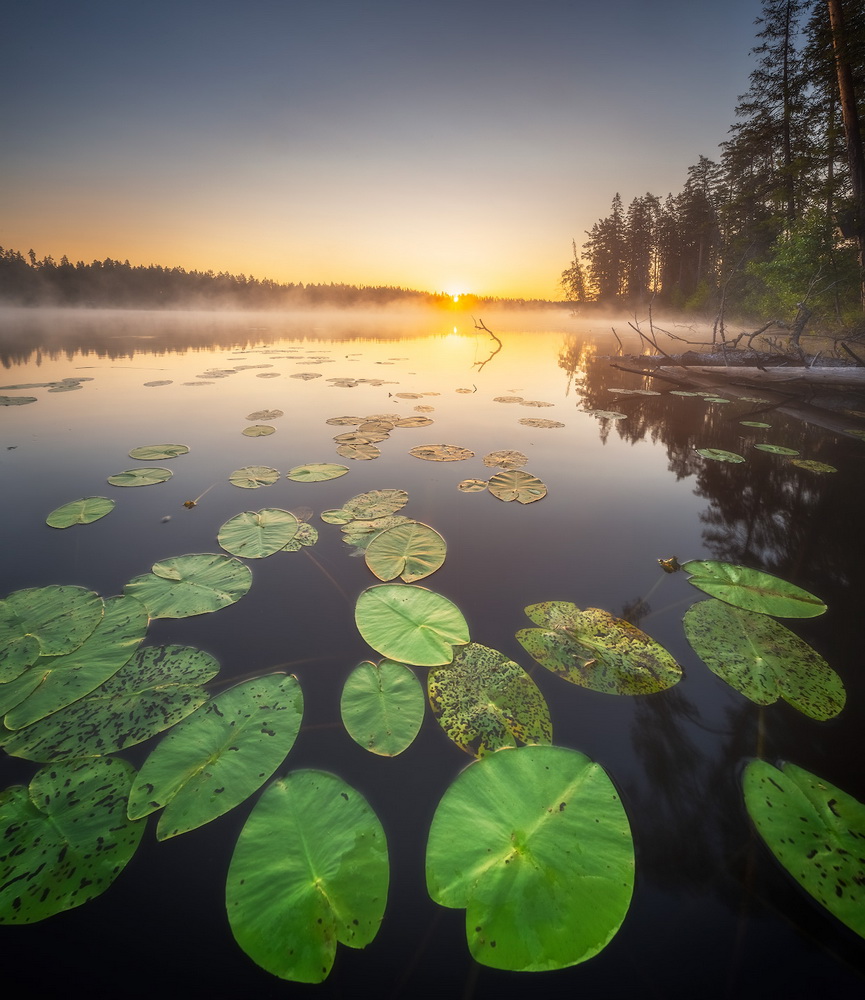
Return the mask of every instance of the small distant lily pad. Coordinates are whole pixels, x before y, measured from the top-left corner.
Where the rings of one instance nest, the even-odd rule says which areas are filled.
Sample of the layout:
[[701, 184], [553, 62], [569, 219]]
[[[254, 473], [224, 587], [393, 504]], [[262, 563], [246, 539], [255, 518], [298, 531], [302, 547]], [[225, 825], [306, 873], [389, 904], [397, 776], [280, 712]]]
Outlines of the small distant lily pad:
[[809, 460], [798, 458], [791, 458], [791, 464], [799, 468], [819, 474], [825, 474], [838, 472], [837, 468], [829, 464], [813, 460]]
[[445, 444], [433, 444], [435, 445], [417, 446], [408, 452], [412, 456], [424, 460], [445, 462], [466, 460], [474, 456], [474, 452], [460, 446]]
[[0, 395], [0, 406], [6, 406], [25, 405], [37, 401], [37, 397], [25, 397], [27, 396], [16, 397], [5, 395]]
[[483, 459], [483, 465], [493, 468], [497, 467], [507, 470], [520, 469], [529, 462], [527, 456], [521, 452], [514, 450], [500, 450], [488, 453]]
[[246, 418], [247, 420], [256, 422], [273, 420], [283, 416], [285, 412], [279, 409], [271, 409], [269, 410], [262, 410], [249, 414]]
[[760, 421], [751, 421], [743, 420], [739, 422], [742, 426], [744, 426], [761, 429], [770, 429], [772, 425], [768, 423]]
[[627, 414], [617, 411], [598, 409], [585, 411], [589, 414], [602, 419], [618, 420], [627, 418]]
[[338, 454], [342, 457], [352, 460], [373, 460], [381, 456], [381, 451], [374, 445], [370, 443], [359, 443], [357, 444], [347, 444], [341, 445], [336, 449]]
[[171, 470], [159, 467], [152, 466], [132, 469], [108, 477], [107, 482], [112, 485], [120, 487], [140, 487], [164, 482], [171, 478], [173, 474]]
[[262, 466], [247, 466], [233, 472], [228, 481], [238, 487], [248, 489], [271, 485], [280, 478], [280, 473], [274, 468]]
[[259, 437], [272, 435], [275, 431], [275, 428], [269, 425], [259, 424], [254, 424], [243, 429], [242, 434], [249, 437]]
[[777, 445], [762, 443], [757, 443], [752, 446], [756, 449], [773, 454], [788, 456], [799, 456], [799, 450]]
[[104, 517], [114, 509], [115, 501], [102, 497], [88, 497], [73, 501], [56, 508], [46, 518], [46, 524], [55, 528], [65, 528], [78, 524], [90, 524]]
[[138, 460], [150, 461], [157, 460], [167, 460], [190, 452], [188, 446], [181, 444], [160, 444], [138, 447], [129, 452], [129, 457]]
[[396, 513], [408, 503], [409, 497], [406, 491], [399, 489], [383, 489], [363, 493], [355, 496], [346, 502], [342, 509], [352, 514], [355, 519], [369, 520]]
[[474, 493], [483, 491], [487, 489], [488, 483], [486, 480], [474, 479], [468, 479], [460, 482], [457, 487], [460, 491], [468, 493]]
[[288, 479], [295, 482], [308, 483], [326, 481], [341, 477], [349, 472], [349, 468], [339, 464], [319, 463], [314, 463], [294, 467], [287, 474]]
[[551, 429], [562, 428], [566, 426], [564, 423], [557, 421], [541, 418], [523, 418], [518, 421], [521, 425], [537, 428]]
[[723, 462], [737, 464], [745, 462], [745, 458], [741, 455], [726, 450], [714, 448], [702, 448], [700, 449], [695, 449], [698, 454], [707, 459]]

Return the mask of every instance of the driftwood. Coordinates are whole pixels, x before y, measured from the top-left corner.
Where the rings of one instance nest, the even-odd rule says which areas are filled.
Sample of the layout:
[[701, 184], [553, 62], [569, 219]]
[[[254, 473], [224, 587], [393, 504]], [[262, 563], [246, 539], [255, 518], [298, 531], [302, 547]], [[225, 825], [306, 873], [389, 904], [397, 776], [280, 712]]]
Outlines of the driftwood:
[[[763, 368], [759, 367], [731, 366], [690, 366], [689, 371], [714, 378], [728, 379], [756, 384], [771, 383], [796, 383], [819, 386], [852, 386], [865, 389], [865, 368], [844, 366], [840, 367], [803, 367], [781, 366]], [[671, 371], [667, 366], [661, 366], [660, 371]]]

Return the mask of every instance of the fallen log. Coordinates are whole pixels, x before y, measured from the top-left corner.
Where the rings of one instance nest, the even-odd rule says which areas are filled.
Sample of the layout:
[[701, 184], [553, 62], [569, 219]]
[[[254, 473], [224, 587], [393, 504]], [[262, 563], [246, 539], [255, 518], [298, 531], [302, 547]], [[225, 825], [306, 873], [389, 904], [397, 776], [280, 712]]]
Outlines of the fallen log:
[[[757, 384], [776, 383], [790, 383], [809, 384], [817, 386], [853, 386], [865, 389], [865, 368], [849, 367], [795, 367], [781, 366], [768, 368], [737, 366], [689, 366], [689, 372], [717, 379], [726, 379]], [[670, 371], [666, 366], [661, 366], [661, 371]], [[680, 375], [682, 369], [677, 369]]]

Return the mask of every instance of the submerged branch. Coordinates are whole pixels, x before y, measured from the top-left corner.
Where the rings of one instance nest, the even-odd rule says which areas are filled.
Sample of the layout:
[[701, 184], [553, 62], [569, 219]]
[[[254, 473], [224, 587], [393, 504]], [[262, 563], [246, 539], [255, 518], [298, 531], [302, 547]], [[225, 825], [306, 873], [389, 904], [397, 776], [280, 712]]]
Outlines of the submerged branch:
[[476, 329], [482, 329], [491, 336], [498, 346], [494, 348], [488, 358], [481, 362], [475, 362], [472, 367], [477, 367], [479, 371], [502, 350], [503, 345], [500, 339], [490, 330], [485, 325], [482, 320], [474, 321], [474, 317], [472, 317]]

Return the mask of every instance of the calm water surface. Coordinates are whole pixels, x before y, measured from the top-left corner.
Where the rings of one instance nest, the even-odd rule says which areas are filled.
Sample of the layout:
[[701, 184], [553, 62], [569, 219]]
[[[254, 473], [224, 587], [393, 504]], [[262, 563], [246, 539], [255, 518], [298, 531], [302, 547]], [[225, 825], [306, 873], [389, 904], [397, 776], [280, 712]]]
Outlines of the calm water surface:
[[[2, 501], [0, 596], [25, 587], [75, 583], [109, 597], [160, 558], [218, 550], [216, 531], [234, 513], [265, 507], [310, 507], [321, 539], [311, 550], [251, 561], [253, 588], [240, 602], [213, 615], [152, 622], [145, 643], [195, 645], [219, 659], [222, 680], [280, 668], [297, 674], [305, 699], [304, 727], [281, 772], [306, 766], [331, 770], [365, 795], [385, 827], [391, 858], [391, 889], [384, 921], [374, 944], [358, 952], [340, 946], [331, 977], [317, 988], [282, 982], [259, 969], [235, 945], [225, 916], [224, 882], [235, 841], [255, 798], [201, 830], [158, 844], [151, 824], [132, 863], [103, 897], [37, 925], [1, 928], [7, 984], [41, 995], [64, 996], [75, 982], [93, 996], [410, 996], [639, 995], [646, 997], [856, 996], [865, 985], [865, 944], [800, 891], [753, 834], [739, 791], [742, 767], [755, 755], [794, 762], [865, 800], [863, 775], [862, 570], [861, 537], [865, 444], [775, 413], [755, 417], [753, 402], [714, 403], [673, 395], [624, 395], [612, 389], [656, 388], [601, 361], [616, 346], [607, 324], [585, 324], [566, 316], [483, 318], [502, 339], [501, 349], [465, 315], [418, 318], [78, 314], [71, 323], [57, 315], [16, 314], [0, 319], [0, 395], [34, 395], [36, 403], [0, 408], [0, 494]], [[449, 543], [445, 566], [422, 584], [454, 600], [468, 620], [473, 641], [498, 649], [529, 669], [551, 707], [555, 743], [580, 750], [604, 766], [619, 790], [633, 829], [638, 869], [633, 903], [621, 931], [598, 957], [571, 969], [545, 974], [508, 974], [476, 965], [467, 953], [463, 911], [441, 909], [427, 897], [424, 879], [425, 836], [440, 796], [471, 759], [448, 740], [429, 713], [416, 743], [392, 760], [368, 755], [347, 736], [339, 719], [343, 679], [370, 653], [354, 627], [354, 601], [375, 579], [319, 514], [366, 490], [404, 488], [411, 498], [403, 513], [433, 526]], [[777, 574], [819, 595], [830, 607], [822, 617], [787, 623], [823, 655], [847, 685], [848, 707], [831, 722], [814, 722], [782, 702], [762, 710], [725, 685], [698, 660], [683, 636], [681, 616], [702, 594], [656, 562], [671, 556], [728, 560]], [[529, 624], [524, 606], [554, 599], [628, 615], [682, 663], [684, 679], [667, 692], [638, 698], [603, 695], [569, 685], [531, 662], [513, 634]], [[482, 456], [497, 449], [518, 449], [549, 490], [544, 500], [524, 506], [456, 489], [462, 479], [490, 477]], [[394, 429], [374, 461], [340, 459], [327, 419], [343, 415], [414, 414], [429, 406], [430, 427]], [[164, 464], [175, 472], [167, 483], [135, 489], [113, 488], [105, 478], [138, 464], [127, 457], [133, 447], [164, 442], [186, 443], [191, 452]], [[102, 521], [62, 531], [46, 526], [45, 515], [68, 500], [109, 495], [118, 506]], [[759, 440], [784, 445], [839, 468], [835, 475], [812, 475], [752, 446]], [[331, 482], [297, 485], [284, 477], [289, 468], [311, 462], [344, 462], [351, 472]], [[256, 464], [274, 466], [284, 475], [271, 487], [241, 491], [227, 481], [233, 469]], [[473, 450], [472, 459], [444, 464], [417, 460], [408, 449], [440, 442]], [[247, 414], [274, 407], [284, 411], [268, 437], [246, 438]], [[2, 757], [3, 786], [29, 780], [38, 765]], [[694, 451], [708, 446], [745, 454], [741, 466], [706, 461]], [[88, 377], [74, 392], [2, 387]], [[552, 420], [564, 427], [527, 427], [524, 418]], [[770, 431], [743, 427], [748, 418], [772, 423]], [[590, 410], [618, 410], [625, 419], [599, 417]], [[125, 754], [138, 766], [151, 746]], [[207, 491], [194, 510], [182, 505]]]

